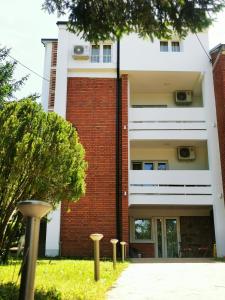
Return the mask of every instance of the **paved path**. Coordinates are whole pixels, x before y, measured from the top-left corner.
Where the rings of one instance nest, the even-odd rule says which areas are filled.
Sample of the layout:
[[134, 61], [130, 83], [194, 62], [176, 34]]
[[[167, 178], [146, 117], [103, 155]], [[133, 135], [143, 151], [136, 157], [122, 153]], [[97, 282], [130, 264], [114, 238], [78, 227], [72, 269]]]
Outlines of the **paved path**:
[[132, 263], [122, 274], [122, 275], [113, 287], [108, 293], [108, 300], [225, 300], [225, 263], [215, 262], [211, 260], [183, 259], [181, 264], [180, 260], [160, 260], [151, 260], [145, 263]]

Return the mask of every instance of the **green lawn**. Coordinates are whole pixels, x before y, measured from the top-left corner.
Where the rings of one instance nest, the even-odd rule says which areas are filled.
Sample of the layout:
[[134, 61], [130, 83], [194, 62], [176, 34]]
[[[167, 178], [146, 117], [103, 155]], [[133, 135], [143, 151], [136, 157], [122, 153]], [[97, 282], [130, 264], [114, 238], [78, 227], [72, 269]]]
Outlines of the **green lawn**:
[[[93, 278], [93, 261], [87, 260], [39, 260], [37, 264], [35, 300], [43, 299], [48, 300], [53, 299], [76, 300], [98, 300], [105, 299], [105, 294], [115, 281], [123, 270], [127, 267], [128, 263], [118, 263], [115, 272], [113, 269], [112, 262], [106, 261], [100, 263], [100, 273], [101, 279], [96, 283]], [[17, 299], [20, 278], [18, 278], [18, 274], [20, 267], [20, 262], [17, 261], [6, 266], [0, 266], [0, 300], [12, 300]]]

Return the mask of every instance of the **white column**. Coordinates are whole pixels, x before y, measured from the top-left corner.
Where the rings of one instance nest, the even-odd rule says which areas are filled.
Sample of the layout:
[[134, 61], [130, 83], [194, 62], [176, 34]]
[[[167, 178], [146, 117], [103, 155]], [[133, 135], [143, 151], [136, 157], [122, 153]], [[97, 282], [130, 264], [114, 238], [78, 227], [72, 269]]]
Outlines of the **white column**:
[[60, 223], [61, 211], [61, 207], [59, 206], [56, 210], [52, 212], [48, 215], [48, 219], [50, 220], [47, 224], [46, 243], [45, 255], [48, 256], [54, 257], [59, 255], [60, 232]]
[[67, 94], [67, 72], [68, 66], [67, 68], [68, 60], [68, 32], [66, 29], [66, 25], [64, 25], [59, 28], [58, 43], [57, 61], [56, 74], [56, 79], [55, 98], [54, 111], [63, 117], [66, 118], [66, 114]]
[[[66, 119], [67, 90], [67, 68], [68, 46], [68, 33], [65, 25], [59, 27], [58, 44], [57, 60], [56, 75], [55, 102], [54, 107], [54, 111]], [[46, 248], [46, 256], [56, 256], [60, 254], [60, 234], [61, 204], [50, 216], [51, 221], [47, 225]]]
[[219, 147], [217, 125], [216, 112], [214, 91], [213, 82], [212, 69], [210, 64], [209, 67], [205, 73], [203, 81], [203, 99], [206, 111], [206, 115], [208, 134], [208, 147], [209, 167], [211, 171], [212, 178], [213, 196], [213, 208], [214, 220], [215, 232], [217, 251], [217, 256], [220, 257], [225, 256], [225, 210], [223, 190], [221, 169], [221, 165]]
[[44, 77], [42, 85], [42, 105], [44, 109], [44, 111], [48, 112], [48, 108], [49, 90], [50, 82], [48, 80], [50, 80], [51, 64], [52, 47], [52, 43], [50, 42], [46, 42], [45, 45], [45, 51], [44, 64], [44, 68], [43, 77]]

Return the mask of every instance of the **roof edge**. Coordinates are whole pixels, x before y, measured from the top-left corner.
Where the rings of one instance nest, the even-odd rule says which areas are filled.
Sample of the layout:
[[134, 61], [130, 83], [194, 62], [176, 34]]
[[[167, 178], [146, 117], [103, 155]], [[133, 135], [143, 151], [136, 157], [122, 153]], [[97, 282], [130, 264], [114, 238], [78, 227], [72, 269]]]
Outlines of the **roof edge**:
[[221, 44], [221, 43], [215, 46], [215, 47], [210, 50], [210, 54], [212, 54], [216, 52], [223, 51], [225, 51], [225, 44]]
[[56, 23], [58, 26], [61, 25], [67, 25], [68, 21], [57, 21]]
[[56, 38], [43, 38], [42, 37], [41, 42], [44, 46], [49, 42], [54, 42], [59, 40]]

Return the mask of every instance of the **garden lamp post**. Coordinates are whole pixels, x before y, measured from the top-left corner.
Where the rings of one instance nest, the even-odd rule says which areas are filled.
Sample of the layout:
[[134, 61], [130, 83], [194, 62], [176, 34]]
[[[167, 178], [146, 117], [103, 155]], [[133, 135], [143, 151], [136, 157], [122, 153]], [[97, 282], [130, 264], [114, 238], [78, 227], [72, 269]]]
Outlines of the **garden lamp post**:
[[110, 242], [112, 243], [113, 247], [113, 268], [116, 269], [117, 254], [116, 251], [116, 245], [118, 241], [117, 239], [111, 239]]
[[23, 215], [26, 219], [26, 227], [25, 244], [23, 257], [21, 278], [19, 294], [19, 300], [34, 300], [34, 285], [35, 277], [36, 263], [38, 251], [39, 232], [40, 226], [40, 222], [41, 218], [47, 214], [51, 209], [52, 211], [52, 206], [48, 203], [42, 201], [34, 200], [28, 200], [18, 203], [18, 209]]
[[122, 251], [122, 256], [121, 259], [122, 257], [122, 262], [124, 262], [125, 258], [125, 250], [126, 242], [122, 241], [120, 242], [121, 246], [121, 251], [122, 249], [121, 253]]
[[90, 237], [93, 241], [94, 243], [94, 275], [95, 281], [98, 281], [100, 278], [100, 255], [99, 242], [103, 237], [103, 235], [102, 234], [94, 233], [96, 234], [91, 234]]

